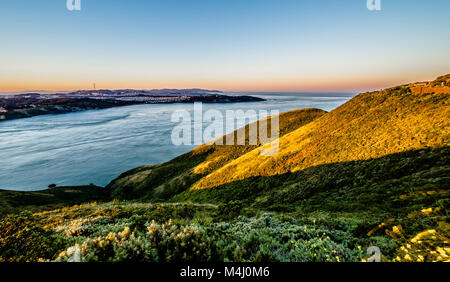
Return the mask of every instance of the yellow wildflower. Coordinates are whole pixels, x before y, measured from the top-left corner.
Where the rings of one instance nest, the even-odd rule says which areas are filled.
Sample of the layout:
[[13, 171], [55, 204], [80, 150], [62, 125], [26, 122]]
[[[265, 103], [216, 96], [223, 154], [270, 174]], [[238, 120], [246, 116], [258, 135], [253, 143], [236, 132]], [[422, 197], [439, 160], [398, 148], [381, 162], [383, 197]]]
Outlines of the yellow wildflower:
[[394, 227], [392, 228], [394, 233], [399, 234], [401, 234], [402, 230], [402, 226], [400, 225], [396, 226], [392, 226]]
[[427, 208], [429, 209], [422, 209], [421, 212], [426, 215], [428, 215], [432, 213], [433, 209], [431, 208]]
[[410, 261], [411, 259], [410, 255], [408, 254], [406, 254], [405, 257], [405, 259]]
[[437, 247], [436, 250], [441, 256], [446, 257], [448, 256], [446, 252], [443, 248], [439, 247]]

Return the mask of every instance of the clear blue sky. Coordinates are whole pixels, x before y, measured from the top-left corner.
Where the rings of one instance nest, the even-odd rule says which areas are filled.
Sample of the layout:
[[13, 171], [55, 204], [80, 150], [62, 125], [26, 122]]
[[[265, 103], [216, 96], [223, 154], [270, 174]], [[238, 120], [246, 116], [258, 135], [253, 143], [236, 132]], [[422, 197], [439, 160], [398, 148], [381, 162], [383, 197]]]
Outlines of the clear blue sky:
[[341, 91], [356, 91], [374, 89], [411, 81], [432, 79], [436, 76], [450, 72], [450, 0], [382, 0], [382, 11], [368, 11], [365, 0], [91, 0], [81, 0], [82, 11], [67, 11], [66, 0], [0, 0], [0, 91], [17, 91], [34, 89], [65, 90], [90, 88], [94, 81], [102, 88], [161, 88], [165, 87], [184, 88], [196, 87], [232, 90]]

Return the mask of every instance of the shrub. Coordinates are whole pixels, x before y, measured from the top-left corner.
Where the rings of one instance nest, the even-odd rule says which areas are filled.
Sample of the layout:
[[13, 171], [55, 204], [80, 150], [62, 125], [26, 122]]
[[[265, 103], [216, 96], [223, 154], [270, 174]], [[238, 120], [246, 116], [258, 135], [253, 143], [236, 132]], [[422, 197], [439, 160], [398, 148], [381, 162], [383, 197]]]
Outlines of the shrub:
[[211, 241], [206, 234], [203, 228], [193, 225], [183, 227], [173, 224], [171, 220], [165, 224], [160, 225], [153, 222], [148, 225], [146, 233], [133, 233], [127, 226], [122, 232], [114, 233], [110, 233], [106, 236], [93, 239], [87, 239], [80, 245], [76, 245], [67, 249], [58, 256], [58, 261], [99, 261], [103, 262], [126, 261], [166, 262], [193, 261], [209, 261], [213, 260], [214, 248]]
[[[240, 217], [231, 223], [227, 222], [204, 224], [191, 224], [183, 225], [175, 224], [170, 220], [163, 224], [159, 224], [154, 221], [146, 224], [146, 232], [134, 232], [128, 227], [122, 228], [123, 231], [111, 232], [105, 236], [100, 236], [93, 239], [88, 238], [62, 252], [58, 258], [59, 261], [99, 261], [103, 262], [126, 261], [165, 262], [196, 262], [219, 261], [254, 262], [302, 262], [319, 261], [323, 262], [344, 261], [362, 261], [362, 250], [350, 233], [336, 230], [332, 231], [309, 225], [298, 224], [294, 221], [284, 222], [274, 218], [267, 213], [261, 216], [252, 218]], [[118, 228], [110, 226], [106, 229], [113, 230]]]
[[240, 213], [243, 207], [243, 203], [240, 201], [236, 200], [234, 201], [230, 201], [227, 203], [223, 204], [219, 204], [217, 212], [215, 216], [215, 219], [219, 221], [222, 220], [229, 220], [239, 216]]
[[25, 262], [54, 259], [56, 254], [68, 246], [68, 241], [53, 231], [43, 229], [34, 216], [28, 212], [24, 212], [17, 215], [10, 215], [0, 221], [0, 261], [19, 262]]

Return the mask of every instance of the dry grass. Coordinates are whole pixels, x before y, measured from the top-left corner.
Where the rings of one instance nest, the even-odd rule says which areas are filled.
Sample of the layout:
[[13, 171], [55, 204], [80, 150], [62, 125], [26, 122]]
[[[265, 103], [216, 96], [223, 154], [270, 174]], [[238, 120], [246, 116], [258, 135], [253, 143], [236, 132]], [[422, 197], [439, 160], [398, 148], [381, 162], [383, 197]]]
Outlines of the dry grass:
[[450, 94], [420, 94], [412, 93], [406, 86], [382, 91], [361, 94], [337, 109], [298, 129], [280, 138], [280, 148], [278, 154], [272, 157], [266, 157], [260, 156], [260, 147], [232, 161], [198, 181], [191, 189], [202, 189], [215, 187], [254, 176], [268, 176], [298, 171], [314, 166], [326, 164], [376, 158], [405, 151], [427, 148], [438, 148], [450, 145]]
[[[204, 145], [198, 147], [192, 151], [166, 163], [138, 168], [123, 174], [106, 187], [114, 198], [130, 199], [139, 198], [165, 200], [187, 189], [200, 178], [224, 166], [228, 163], [253, 150], [259, 147], [260, 144], [258, 139], [258, 145], [249, 145], [249, 132], [250, 124], [245, 127], [246, 135], [245, 145], [237, 145], [237, 131], [234, 132], [234, 145]], [[325, 111], [317, 109], [301, 109], [280, 114], [279, 119], [280, 136], [287, 134], [301, 127], [326, 114]], [[269, 118], [267, 123], [270, 131], [271, 123], [271, 119]], [[223, 140], [225, 144], [226, 136], [222, 136]]]

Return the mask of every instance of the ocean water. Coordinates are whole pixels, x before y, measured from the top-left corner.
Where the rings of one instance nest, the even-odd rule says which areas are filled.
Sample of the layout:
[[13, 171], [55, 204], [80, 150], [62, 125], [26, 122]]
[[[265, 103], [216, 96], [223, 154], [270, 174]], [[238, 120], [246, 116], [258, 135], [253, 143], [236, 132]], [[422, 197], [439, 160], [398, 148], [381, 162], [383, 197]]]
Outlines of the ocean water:
[[[0, 122], [0, 189], [30, 191], [45, 189], [50, 184], [57, 184], [57, 186], [94, 184], [104, 186], [123, 172], [144, 165], [165, 162], [196, 147], [195, 145], [187, 145], [176, 146], [172, 144], [171, 135], [173, 128], [180, 124], [171, 122], [171, 116], [175, 111], [184, 109], [193, 112], [193, 104], [156, 104], [154, 105], [139, 105], [56, 115], [39, 116], [31, 118]], [[262, 110], [278, 110], [280, 113], [301, 108], [317, 108], [330, 111], [352, 98], [354, 94], [317, 93], [313, 94], [303, 93], [231, 93], [235, 94], [246, 94], [267, 99], [263, 102], [220, 104], [203, 104], [203, 112], [212, 109], [220, 110], [225, 116], [225, 110], [247, 110], [252, 109], [258, 112]]]

